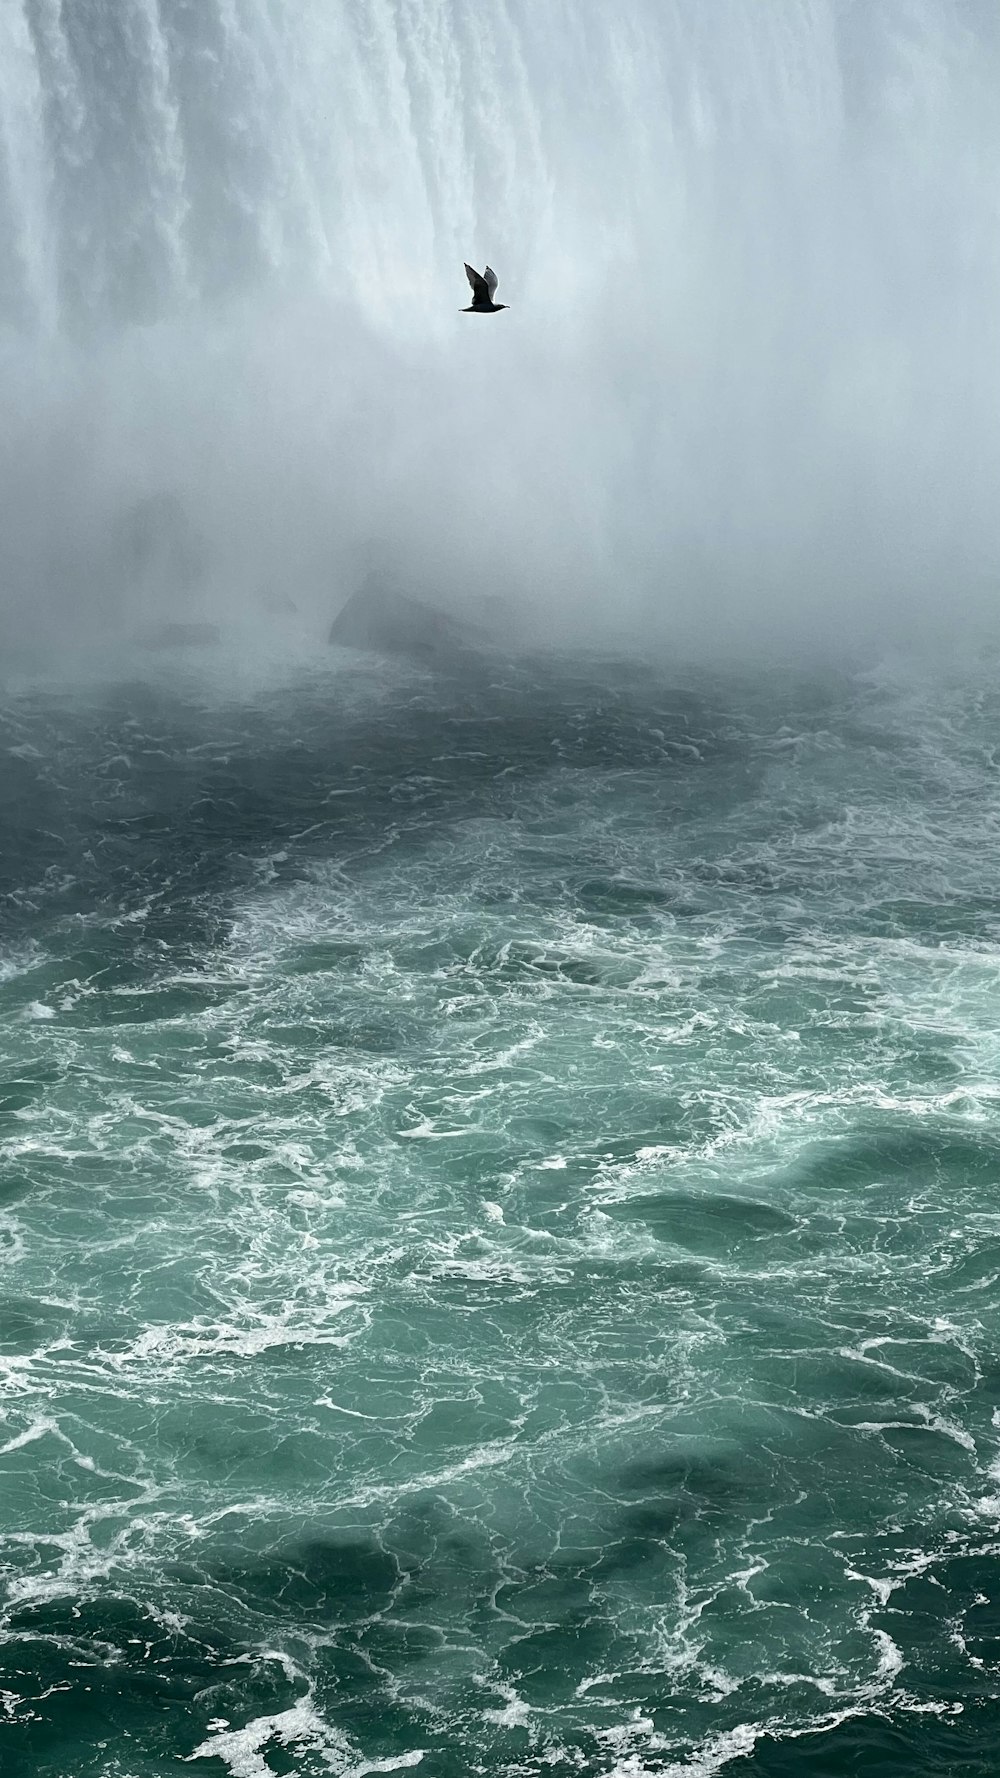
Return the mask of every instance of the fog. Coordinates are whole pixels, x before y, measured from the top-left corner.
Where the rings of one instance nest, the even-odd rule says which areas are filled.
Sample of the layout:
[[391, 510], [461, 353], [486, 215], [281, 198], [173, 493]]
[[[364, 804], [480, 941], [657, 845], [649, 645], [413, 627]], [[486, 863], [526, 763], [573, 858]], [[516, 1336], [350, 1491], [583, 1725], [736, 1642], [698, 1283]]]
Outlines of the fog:
[[[413, 591], [534, 635], [694, 652], [921, 645], [992, 634], [1000, 553], [1000, 111], [1000, 13], [991, 0], [496, 0], [81, 0], [7, 0], [0, 12], [0, 635], [6, 643], [123, 640], [162, 620], [209, 618], [233, 636], [277, 628], [313, 643], [373, 560], [391, 563]], [[463, 260], [497, 268], [505, 314], [467, 316]]]

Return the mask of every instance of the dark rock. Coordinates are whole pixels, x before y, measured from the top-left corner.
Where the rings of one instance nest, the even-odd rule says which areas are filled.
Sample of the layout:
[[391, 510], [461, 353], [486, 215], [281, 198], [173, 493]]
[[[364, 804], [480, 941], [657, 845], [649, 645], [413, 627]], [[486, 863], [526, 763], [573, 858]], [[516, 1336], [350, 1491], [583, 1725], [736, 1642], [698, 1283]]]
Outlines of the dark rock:
[[370, 574], [333, 620], [328, 639], [331, 645], [405, 657], [420, 664], [435, 667], [459, 667], [479, 658], [487, 639], [476, 628], [421, 601], [402, 594], [382, 575]]
[[204, 579], [207, 565], [205, 545], [177, 496], [170, 493], [158, 493], [134, 502], [123, 515], [118, 525], [113, 545], [118, 573], [123, 583], [148, 595], [164, 594], [175, 597], [188, 592]]
[[152, 649], [214, 645], [219, 643], [221, 639], [218, 627], [212, 623], [202, 622], [164, 622], [143, 632], [139, 638], [142, 645]]
[[298, 608], [290, 596], [280, 590], [268, 589], [261, 594], [261, 608], [270, 615], [298, 615]]

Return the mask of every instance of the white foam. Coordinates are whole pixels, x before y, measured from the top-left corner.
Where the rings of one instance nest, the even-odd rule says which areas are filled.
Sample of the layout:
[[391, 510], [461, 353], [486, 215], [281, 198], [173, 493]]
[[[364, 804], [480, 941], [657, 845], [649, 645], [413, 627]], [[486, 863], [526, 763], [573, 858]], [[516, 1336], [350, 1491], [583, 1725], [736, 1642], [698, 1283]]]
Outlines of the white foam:
[[350, 1768], [342, 1778], [368, 1778], [368, 1775], [391, 1772], [416, 1766], [422, 1762], [425, 1750], [415, 1749], [398, 1755], [364, 1762]]
[[0, 1447], [0, 1456], [6, 1455], [23, 1448], [47, 1436], [52, 1436], [65, 1443], [69, 1443], [54, 1419], [43, 1415], [35, 1420], [19, 1434]]
[[888, 1685], [893, 1681], [906, 1664], [901, 1651], [889, 1634], [880, 1629], [872, 1629], [871, 1633], [878, 1649], [878, 1664], [876, 1678], [881, 1685]]
[[752, 1755], [758, 1740], [768, 1732], [764, 1724], [748, 1723], [708, 1738], [690, 1757], [678, 1762], [661, 1763], [658, 1758], [655, 1767], [647, 1764], [642, 1756], [632, 1754], [616, 1762], [608, 1774], [608, 1778], [715, 1778], [731, 1760]]
[[267, 1745], [277, 1742], [287, 1749], [316, 1754], [337, 1778], [370, 1778], [375, 1775], [413, 1768], [422, 1762], [425, 1749], [412, 1749], [396, 1755], [370, 1759], [358, 1756], [347, 1736], [326, 1721], [316, 1708], [311, 1693], [287, 1710], [259, 1717], [239, 1729], [231, 1729], [226, 1718], [218, 1718], [208, 1725], [210, 1734], [190, 1755], [181, 1756], [186, 1764], [201, 1759], [221, 1759], [234, 1778], [273, 1778], [273, 1769], [264, 1756]]
[[[118, 1360], [119, 1364], [143, 1363], [153, 1359], [175, 1362], [214, 1358], [251, 1358], [264, 1352], [285, 1347], [316, 1347], [343, 1348], [351, 1343], [355, 1333], [335, 1333], [324, 1325], [275, 1319], [244, 1327], [222, 1323], [181, 1326], [156, 1326], [148, 1328]], [[347, 1303], [328, 1300], [323, 1305], [324, 1315], [335, 1315]], [[362, 1294], [361, 1287], [345, 1293], [350, 1297]]]
[[491, 1689], [498, 1691], [506, 1701], [503, 1709], [484, 1709], [482, 1713], [484, 1719], [501, 1728], [509, 1730], [526, 1726], [530, 1720], [532, 1714], [530, 1706], [522, 1699], [514, 1688], [508, 1685], [492, 1682]]
[[41, 959], [37, 946], [32, 943], [0, 953], [0, 985], [17, 979], [37, 966]]
[[189, 1756], [181, 1756], [186, 1764], [201, 1759], [219, 1759], [226, 1765], [233, 1778], [273, 1778], [273, 1769], [264, 1758], [264, 1749], [275, 1740], [287, 1748], [296, 1748], [319, 1753], [337, 1778], [345, 1778], [353, 1762], [352, 1749], [346, 1737], [326, 1723], [308, 1696], [288, 1710], [256, 1718], [239, 1730], [215, 1729]]
[[418, 1125], [408, 1129], [400, 1129], [398, 1133], [401, 1138], [434, 1142], [464, 1137], [471, 1133], [483, 1133], [483, 1126], [470, 1124], [465, 1126], [436, 1128], [433, 1119], [425, 1118]]

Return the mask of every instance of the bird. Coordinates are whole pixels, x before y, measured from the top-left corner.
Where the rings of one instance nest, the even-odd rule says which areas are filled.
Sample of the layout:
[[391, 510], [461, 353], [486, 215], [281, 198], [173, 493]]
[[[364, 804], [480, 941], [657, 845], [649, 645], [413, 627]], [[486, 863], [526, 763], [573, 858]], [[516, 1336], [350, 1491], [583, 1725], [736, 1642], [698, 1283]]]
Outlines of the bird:
[[509, 305], [495, 303], [494, 298], [498, 283], [497, 275], [488, 265], [482, 276], [466, 263], [465, 269], [473, 294], [473, 303], [460, 312], [475, 313], [493, 313], [509, 308]]

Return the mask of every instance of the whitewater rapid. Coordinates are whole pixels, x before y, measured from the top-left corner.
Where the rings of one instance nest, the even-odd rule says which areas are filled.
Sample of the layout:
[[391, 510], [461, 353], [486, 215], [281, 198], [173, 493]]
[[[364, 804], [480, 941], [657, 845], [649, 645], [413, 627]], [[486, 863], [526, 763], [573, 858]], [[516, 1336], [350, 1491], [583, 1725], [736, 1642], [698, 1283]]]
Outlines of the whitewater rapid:
[[346, 662], [248, 694], [224, 670], [87, 690], [25, 684], [5, 701], [4, 743], [21, 785], [5, 816], [3, 1142], [3, 1644], [13, 1772], [152, 1775], [178, 1757], [260, 1777], [276, 1747], [297, 1774], [391, 1770], [562, 1772], [768, 1771], [785, 1747], [805, 1772], [863, 1755], [948, 1771], [949, 1735], [974, 1764], [990, 1705], [988, 1605], [995, 1571], [996, 897], [995, 696], [985, 675], [931, 682], [911, 672], [718, 680], [552, 662], [472, 690]]

